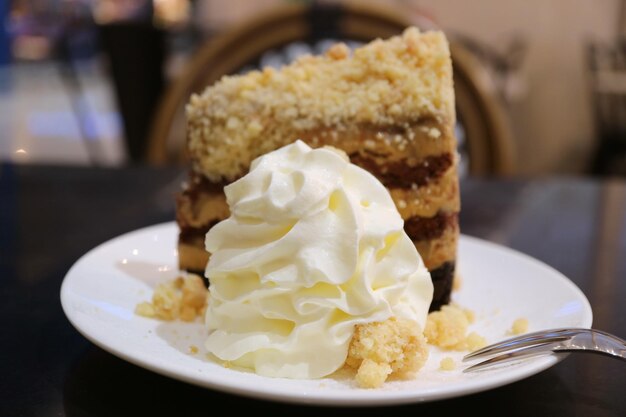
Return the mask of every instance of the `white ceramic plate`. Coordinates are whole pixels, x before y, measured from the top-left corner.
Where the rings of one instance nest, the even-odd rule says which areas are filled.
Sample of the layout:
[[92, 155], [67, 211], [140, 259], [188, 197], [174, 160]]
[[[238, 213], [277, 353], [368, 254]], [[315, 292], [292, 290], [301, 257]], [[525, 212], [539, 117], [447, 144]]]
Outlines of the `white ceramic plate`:
[[[486, 390], [516, 381], [537, 373], [557, 363], [563, 356], [537, 357], [486, 371], [464, 374], [459, 360], [465, 352], [441, 352], [433, 347], [427, 363], [414, 380], [388, 382], [381, 388], [373, 390], [358, 389], [350, 378], [339, 376], [317, 380], [292, 380], [267, 378], [248, 372], [225, 368], [207, 358], [203, 348], [204, 331], [202, 323], [162, 322], [137, 316], [134, 312], [135, 304], [149, 299], [156, 284], [177, 276], [176, 241], [177, 229], [174, 223], [166, 223], [131, 232], [100, 245], [83, 256], [66, 275], [61, 290], [61, 301], [65, 313], [73, 325], [87, 338], [100, 347], [130, 362], [167, 376], [209, 388], [247, 396], [287, 402], [344, 405], [396, 404], [444, 399]], [[529, 319], [530, 331], [561, 327], [590, 327], [592, 322], [591, 308], [583, 293], [562, 274], [531, 257], [479, 239], [461, 236], [458, 259], [462, 283], [461, 289], [453, 293], [453, 301], [476, 312], [476, 320], [471, 329], [486, 337], [490, 343], [503, 339], [516, 318], [523, 317]], [[453, 371], [438, 370], [440, 361], [445, 356], [453, 357], [459, 366]], [[200, 350], [192, 354], [192, 346]]]

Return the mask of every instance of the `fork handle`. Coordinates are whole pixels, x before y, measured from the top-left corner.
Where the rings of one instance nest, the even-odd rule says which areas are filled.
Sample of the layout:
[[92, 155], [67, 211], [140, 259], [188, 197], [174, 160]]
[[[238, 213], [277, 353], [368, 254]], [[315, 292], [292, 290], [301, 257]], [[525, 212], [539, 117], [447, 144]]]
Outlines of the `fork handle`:
[[626, 341], [614, 335], [594, 329], [584, 333], [578, 334], [570, 339], [562, 342], [552, 350], [556, 352], [574, 352], [589, 351], [608, 355], [619, 359], [626, 360]]

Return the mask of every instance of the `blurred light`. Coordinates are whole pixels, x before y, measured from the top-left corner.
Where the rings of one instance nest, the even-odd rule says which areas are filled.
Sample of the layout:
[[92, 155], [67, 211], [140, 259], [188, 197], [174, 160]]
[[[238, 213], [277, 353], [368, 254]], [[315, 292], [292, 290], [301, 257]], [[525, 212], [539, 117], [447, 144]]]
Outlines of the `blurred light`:
[[27, 151], [24, 149], [21, 148], [15, 151], [16, 154], [23, 154], [23, 155], [27, 154]]
[[34, 61], [40, 60], [49, 57], [52, 52], [52, 41], [45, 36], [37, 35], [23, 35], [19, 36], [16, 36], [12, 44], [12, 54], [16, 59]]
[[188, 22], [190, 11], [190, 4], [189, 0], [153, 0], [155, 22], [166, 27], [173, 26], [182, 25]]
[[93, 9], [93, 17], [96, 23], [101, 24], [105, 24], [115, 22], [126, 21], [136, 19], [141, 19], [146, 17], [142, 15], [144, 6], [148, 0], [97, 0]]

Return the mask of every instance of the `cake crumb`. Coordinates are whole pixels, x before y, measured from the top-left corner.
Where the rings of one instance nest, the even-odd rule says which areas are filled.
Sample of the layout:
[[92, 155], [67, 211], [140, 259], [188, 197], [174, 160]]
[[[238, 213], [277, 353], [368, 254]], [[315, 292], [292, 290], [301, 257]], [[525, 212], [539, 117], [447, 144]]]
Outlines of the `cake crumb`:
[[472, 351], [480, 349], [486, 346], [487, 342], [484, 337], [475, 332], [469, 333], [464, 342], [465, 342], [466, 350]]
[[155, 317], [156, 314], [154, 306], [151, 303], [147, 302], [142, 302], [136, 305], [135, 312], [138, 315], [146, 317]]
[[528, 330], [529, 324], [528, 319], [524, 318], [517, 318], [513, 323], [511, 328], [509, 332], [509, 334], [514, 335], [520, 335], [526, 333]]
[[445, 357], [440, 361], [440, 365], [439, 369], [443, 371], [451, 371], [455, 369], [456, 365], [454, 359], [450, 357]]
[[426, 338], [430, 344], [434, 345], [446, 350], [462, 351], [469, 350], [474, 350], [486, 345], [486, 339], [475, 332], [467, 333], [469, 325], [474, 322], [475, 318], [473, 311], [452, 304], [443, 306], [439, 311], [431, 312], [428, 316], [424, 332]]
[[428, 133], [429, 136], [434, 139], [439, 138], [441, 135], [441, 131], [435, 128], [431, 128]]
[[350, 343], [346, 365], [357, 371], [355, 378], [358, 385], [363, 388], [373, 388], [380, 387], [390, 375], [406, 378], [415, 374], [425, 363], [428, 357], [428, 346], [419, 326], [414, 321], [403, 319], [397, 319], [393, 317], [383, 322], [363, 324], [356, 326], [354, 335]]
[[202, 280], [198, 275], [193, 274], [189, 274], [185, 276], [180, 276], [173, 280], [158, 285], [154, 291], [151, 302], [142, 302], [138, 304], [135, 309], [135, 314], [145, 317], [158, 319], [165, 321], [180, 320], [189, 322], [194, 320], [198, 317], [203, 317], [207, 305], [209, 293]]
[[462, 309], [457, 306], [451, 305], [445, 305], [438, 311], [431, 312], [428, 316], [425, 328], [424, 333], [429, 343], [433, 344], [442, 348], [452, 349], [464, 340], [467, 329], [470, 323], [467, 316]]
[[189, 350], [191, 354], [197, 354], [199, 350], [199, 348], [195, 345], [191, 345], [190, 347], [189, 345]]

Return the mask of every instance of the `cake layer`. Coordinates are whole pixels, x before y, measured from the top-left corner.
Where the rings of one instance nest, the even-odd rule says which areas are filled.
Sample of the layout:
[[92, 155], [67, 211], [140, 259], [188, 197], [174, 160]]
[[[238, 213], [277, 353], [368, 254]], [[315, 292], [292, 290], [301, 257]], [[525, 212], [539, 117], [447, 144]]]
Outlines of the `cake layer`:
[[429, 218], [416, 216], [405, 220], [404, 229], [408, 236], [414, 241], [433, 240], [441, 237], [447, 229], [452, 228], [456, 230], [458, 227], [458, 213], [453, 213], [439, 212], [434, 216]]
[[446, 228], [439, 238], [434, 239], [414, 241], [415, 246], [425, 263], [428, 269], [432, 270], [438, 267], [442, 264], [449, 261], [454, 261], [456, 258], [456, 250], [459, 232], [458, 224], [455, 222], [450, 224], [450, 227]]
[[431, 180], [439, 178], [452, 166], [453, 156], [448, 153], [444, 154], [429, 156], [414, 165], [411, 164], [405, 159], [390, 162], [378, 163], [375, 158], [369, 157], [364, 157], [359, 154], [349, 156], [354, 164], [361, 166], [376, 176], [382, 183], [388, 187], [412, 187], [415, 183], [418, 187], [428, 184]]
[[431, 277], [434, 286], [433, 299], [430, 307], [430, 311], [438, 310], [444, 305], [449, 304], [455, 277], [455, 262], [446, 262], [431, 271]]
[[[427, 267], [434, 270], [445, 262], [455, 262], [456, 245], [458, 234], [458, 182], [453, 166], [449, 168], [440, 178], [433, 178], [424, 185], [410, 188], [394, 188], [390, 190], [398, 208], [405, 221], [405, 231], [414, 242]], [[225, 219], [229, 214], [223, 191], [224, 183], [215, 184], [199, 174], [192, 173], [186, 189], [178, 198], [177, 218], [181, 232], [179, 238], [180, 244], [195, 246], [198, 250], [203, 251], [203, 238], [211, 227], [219, 221]], [[195, 268], [202, 262], [207, 262], [209, 256], [205, 254], [201, 262], [195, 257], [193, 263], [186, 263], [183, 257], [179, 257], [181, 269]], [[414, 213], [429, 213], [434, 210], [431, 216], [410, 215]]]
[[182, 231], [189, 228], [199, 228], [208, 230], [209, 224], [222, 220], [230, 215], [223, 191], [224, 184], [217, 185], [192, 175], [189, 182], [183, 192], [178, 195], [176, 201], [176, 219], [178, 224]]
[[179, 240], [177, 248], [180, 269], [197, 274], [204, 278], [204, 271], [209, 260], [209, 256], [204, 247], [204, 238], [203, 236], [199, 242], [195, 241], [183, 242]]
[[[411, 183], [411, 187], [399, 187], [387, 186], [403, 219], [407, 220], [417, 217], [432, 218], [439, 212], [455, 213], [459, 211], [460, 206], [456, 168], [453, 164], [444, 172], [438, 171], [432, 172], [424, 170], [420, 171], [422, 175], [413, 174], [412, 179], [416, 181]], [[204, 227], [217, 219], [221, 220], [228, 217], [229, 213], [223, 192], [223, 186], [228, 183], [213, 183], [203, 176], [192, 172], [186, 188], [177, 198], [177, 220], [181, 228], [191, 227]], [[352, 161], [369, 171], [376, 170], [379, 175], [388, 167], [383, 164], [375, 167], [358, 164], [364, 160], [354, 156]], [[430, 157], [419, 161], [415, 165], [424, 166]], [[445, 154], [433, 158], [440, 159], [448, 159]]]
[[406, 187], [389, 187], [390, 193], [403, 219], [407, 220], [413, 217], [424, 217], [429, 218], [434, 216], [439, 212], [455, 213], [460, 211], [460, 196], [456, 163], [438, 178], [433, 179], [425, 186], [420, 187], [416, 186]]

